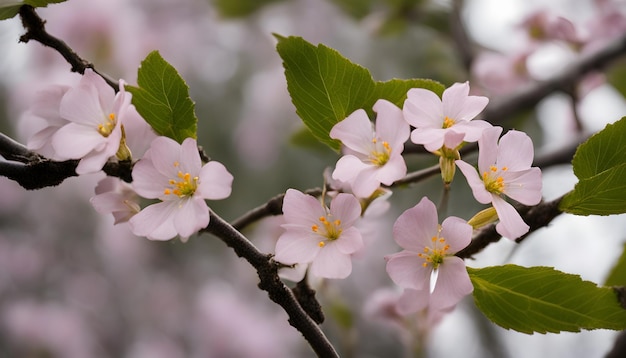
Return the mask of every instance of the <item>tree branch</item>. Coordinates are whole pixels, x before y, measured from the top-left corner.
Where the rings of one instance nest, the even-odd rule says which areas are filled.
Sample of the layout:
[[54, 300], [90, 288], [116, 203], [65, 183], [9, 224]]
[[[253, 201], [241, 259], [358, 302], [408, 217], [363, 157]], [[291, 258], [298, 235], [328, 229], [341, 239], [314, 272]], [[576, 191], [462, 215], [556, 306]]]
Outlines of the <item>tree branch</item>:
[[259, 288], [267, 292], [271, 300], [282, 307], [289, 317], [288, 322], [302, 334], [319, 357], [340, 357], [320, 328], [303, 309], [292, 292], [280, 279], [278, 275], [279, 265], [273, 260], [271, 255], [261, 253], [250, 241], [232, 226], [211, 211], [210, 221], [208, 227], [202, 231], [215, 235], [235, 251], [237, 255], [247, 260], [256, 270], [260, 279]]
[[541, 100], [552, 93], [559, 91], [567, 93], [571, 92], [571, 88], [575, 87], [583, 76], [595, 70], [599, 70], [607, 66], [613, 61], [626, 54], [626, 34], [597, 51], [583, 56], [577, 61], [569, 66], [561, 73], [547, 80], [530, 84], [515, 92], [505, 97], [490, 102], [486, 109], [484, 118], [483, 119], [491, 123], [505, 123], [515, 117], [512, 114], [534, 106]]
[[[530, 207], [526, 206], [519, 206], [517, 208], [524, 221], [530, 226], [529, 232], [516, 240], [517, 243], [523, 241], [528, 235], [541, 228], [546, 226], [557, 216], [563, 213], [558, 207], [563, 197], [561, 197], [549, 202], [543, 202], [535, 206]], [[469, 258], [481, 251], [490, 244], [499, 241], [502, 236], [496, 232], [495, 223], [486, 227], [477, 234], [466, 248], [456, 253], [456, 256], [463, 258]]]

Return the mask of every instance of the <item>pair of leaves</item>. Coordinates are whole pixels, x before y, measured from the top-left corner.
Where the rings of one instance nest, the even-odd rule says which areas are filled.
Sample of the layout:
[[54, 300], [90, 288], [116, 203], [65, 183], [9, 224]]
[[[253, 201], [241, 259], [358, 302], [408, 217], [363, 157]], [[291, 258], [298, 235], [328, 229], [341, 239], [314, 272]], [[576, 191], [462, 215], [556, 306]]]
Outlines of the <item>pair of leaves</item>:
[[187, 137], [197, 138], [197, 119], [194, 109], [195, 105], [189, 96], [189, 87], [173, 66], [166, 62], [157, 51], [153, 51], [143, 60], [138, 71], [138, 87], [128, 85], [124, 88], [133, 94], [132, 101], [138, 112], [159, 135], [170, 137], [180, 143]]
[[574, 189], [564, 197], [560, 204], [560, 210], [578, 215], [605, 215], [626, 213], [626, 161], [626, 140], [626, 117], [614, 123], [607, 125], [604, 129], [594, 135], [578, 147], [572, 162], [574, 171], [579, 180]]
[[49, 4], [65, 2], [67, 0], [25, 0], [21, 1], [15, 0], [4, 0], [0, 2], [0, 20], [3, 20], [11, 18], [17, 15], [21, 6], [25, 5], [29, 5], [33, 7], [45, 7]]
[[535, 267], [529, 268], [513, 265], [505, 265], [479, 269], [467, 268], [474, 288], [474, 299], [477, 306], [489, 319], [506, 329], [510, 329], [529, 334], [535, 332], [541, 333], [566, 331], [577, 332], [583, 329], [606, 329], [621, 330], [626, 329], [626, 310], [620, 305], [616, 291], [607, 287], [599, 287], [594, 283], [582, 280], [579, 276], [561, 272], [549, 267]]
[[385, 99], [401, 107], [410, 88], [425, 88], [441, 95], [446, 88], [436, 81], [421, 79], [410, 79], [406, 80], [394, 79], [386, 82], [374, 81], [369, 70], [350, 61], [335, 50], [322, 44], [315, 46], [299, 37], [284, 37], [275, 35], [278, 39], [277, 51], [282, 58], [289, 92], [297, 113], [311, 132], [318, 140], [339, 151], [340, 146], [339, 142], [330, 138], [329, 133], [334, 125], [345, 118], [354, 111], [361, 108], [372, 114], [371, 108], [378, 99]]

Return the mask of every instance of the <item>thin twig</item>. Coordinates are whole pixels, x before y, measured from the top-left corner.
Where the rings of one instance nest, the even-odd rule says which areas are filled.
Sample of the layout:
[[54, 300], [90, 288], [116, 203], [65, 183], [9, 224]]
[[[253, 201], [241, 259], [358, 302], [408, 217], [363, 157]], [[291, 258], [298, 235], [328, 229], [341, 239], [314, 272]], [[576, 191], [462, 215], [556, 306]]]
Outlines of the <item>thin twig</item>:
[[268, 292], [270, 299], [282, 307], [289, 316], [288, 322], [302, 334], [319, 357], [339, 357], [333, 346], [328, 340], [320, 328], [301, 306], [292, 292], [278, 277], [278, 266], [271, 256], [261, 252], [242, 234], [220, 217], [211, 212], [208, 228], [201, 230], [215, 235], [233, 249], [238, 256], [245, 259], [255, 268], [260, 279], [259, 288]]

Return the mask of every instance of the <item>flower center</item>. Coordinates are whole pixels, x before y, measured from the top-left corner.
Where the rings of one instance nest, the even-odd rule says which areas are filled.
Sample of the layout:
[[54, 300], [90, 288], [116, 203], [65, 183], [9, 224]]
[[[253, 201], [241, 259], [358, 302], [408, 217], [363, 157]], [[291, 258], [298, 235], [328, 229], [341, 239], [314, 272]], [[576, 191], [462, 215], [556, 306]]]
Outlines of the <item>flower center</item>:
[[[170, 187], [166, 187], [164, 190], [164, 195], [176, 195], [181, 198], [188, 197], [192, 196], [196, 191], [199, 178], [196, 176], [192, 177], [190, 173], [183, 173], [182, 171], [178, 171], [177, 175], [177, 179], [170, 179], [169, 182]], [[173, 165], [177, 167], [180, 163], [176, 162]]]
[[311, 230], [317, 234], [324, 237], [324, 240], [320, 241], [318, 245], [321, 247], [325, 247], [325, 241], [332, 241], [337, 240], [340, 236], [342, 232], [341, 225], [341, 220], [329, 220], [329, 215], [325, 216], [320, 216], [318, 220], [319, 220], [320, 224], [316, 224], [312, 225]]
[[452, 127], [456, 122], [455, 120], [446, 116], [444, 119], [443, 123], [442, 128], [445, 129]]
[[505, 166], [499, 169], [495, 166], [491, 166], [489, 172], [483, 172], [483, 180], [486, 190], [490, 192], [498, 195], [504, 192], [505, 183], [503, 178], [501, 175], [502, 172], [505, 172], [509, 169]]
[[386, 164], [389, 160], [391, 153], [391, 149], [389, 143], [386, 141], [380, 141], [375, 137], [372, 141], [374, 147], [370, 153], [368, 158], [371, 164], [375, 165], [380, 167]]
[[117, 122], [116, 115], [115, 113], [110, 113], [103, 123], [98, 124], [97, 131], [104, 137], [108, 137], [111, 133], [115, 127]]
[[446, 242], [445, 238], [436, 236], [431, 238], [432, 243], [432, 247], [425, 247], [422, 254], [421, 252], [417, 255], [425, 261], [422, 264], [423, 267], [428, 267], [426, 266], [431, 265], [435, 271], [443, 262], [448, 250], [450, 246]]

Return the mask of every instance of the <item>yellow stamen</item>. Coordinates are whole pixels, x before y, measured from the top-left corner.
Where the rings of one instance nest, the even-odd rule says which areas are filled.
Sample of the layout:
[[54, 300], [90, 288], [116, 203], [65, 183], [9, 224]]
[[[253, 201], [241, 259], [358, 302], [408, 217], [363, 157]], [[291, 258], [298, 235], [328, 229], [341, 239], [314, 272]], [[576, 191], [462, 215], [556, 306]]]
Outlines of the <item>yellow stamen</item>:
[[444, 129], [452, 127], [456, 122], [455, 120], [446, 116], [444, 119], [442, 127]]

